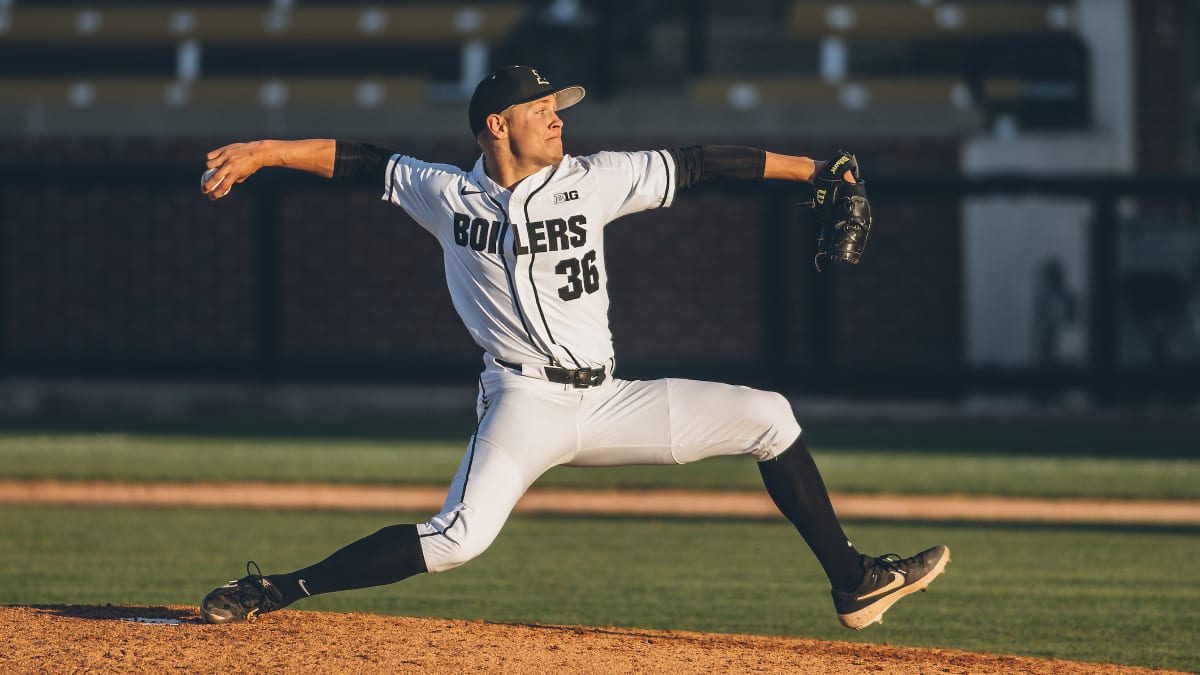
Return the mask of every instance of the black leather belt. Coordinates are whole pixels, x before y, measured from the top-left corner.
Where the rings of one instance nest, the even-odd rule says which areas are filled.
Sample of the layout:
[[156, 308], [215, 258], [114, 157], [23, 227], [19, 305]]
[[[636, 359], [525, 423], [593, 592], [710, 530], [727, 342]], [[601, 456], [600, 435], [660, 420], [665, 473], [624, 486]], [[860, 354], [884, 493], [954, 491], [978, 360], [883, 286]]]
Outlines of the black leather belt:
[[[606, 373], [603, 367], [597, 368], [570, 369], [552, 366], [541, 367], [548, 381], [556, 383], [568, 384], [576, 388], [585, 388], [597, 386], [603, 383], [606, 378]], [[521, 364], [509, 362], [496, 358], [496, 363], [506, 368], [521, 372], [522, 368]]]

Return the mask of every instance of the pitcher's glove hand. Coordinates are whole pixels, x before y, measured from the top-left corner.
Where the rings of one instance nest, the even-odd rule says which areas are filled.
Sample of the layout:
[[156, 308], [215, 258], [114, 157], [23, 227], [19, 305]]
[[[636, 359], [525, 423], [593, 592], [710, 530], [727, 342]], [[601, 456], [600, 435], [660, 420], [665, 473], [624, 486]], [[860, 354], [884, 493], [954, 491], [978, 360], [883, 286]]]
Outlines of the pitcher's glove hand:
[[[855, 156], [840, 149], [836, 155], [823, 165], [816, 173], [813, 180], [814, 200], [803, 204], [813, 206], [820, 232], [813, 264], [820, 270], [821, 257], [850, 264], [857, 264], [865, 248], [872, 224], [871, 210]], [[857, 182], [852, 183], [845, 180], [844, 175], [848, 170]]]

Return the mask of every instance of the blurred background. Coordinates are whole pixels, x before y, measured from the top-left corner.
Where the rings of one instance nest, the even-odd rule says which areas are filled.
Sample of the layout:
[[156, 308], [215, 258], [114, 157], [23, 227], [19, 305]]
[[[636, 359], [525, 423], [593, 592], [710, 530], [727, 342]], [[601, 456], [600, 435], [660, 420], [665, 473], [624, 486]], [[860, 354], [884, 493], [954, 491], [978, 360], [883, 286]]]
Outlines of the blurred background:
[[861, 265], [812, 267], [816, 234], [795, 184], [753, 183], [708, 186], [683, 194], [672, 209], [631, 216], [608, 230], [613, 327], [622, 377], [690, 376], [768, 387], [815, 406], [880, 403], [972, 410], [1168, 410], [1193, 419], [1200, 401], [1200, 233], [1197, 184], [1200, 95], [1197, 3], [1186, 0], [925, 0], [686, 2], [680, 0], [409, 2], [0, 0], [0, 417], [15, 419], [93, 414], [331, 416], [389, 414], [397, 408], [471, 407], [480, 354], [452, 311], [436, 242], [375, 191], [267, 169], [216, 204], [197, 190], [206, 151], [230, 142], [263, 138], [334, 137], [368, 141], [431, 161], [471, 166], [478, 154], [466, 122], [466, 102], [475, 83], [497, 65], [528, 63], [557, 84], [582, 83], [590, 92], [584, 104], [564, 113], [568, 153], [739, 143], [822, 159], [842, 147], [857, 153], [872, 196], [876, 227]]

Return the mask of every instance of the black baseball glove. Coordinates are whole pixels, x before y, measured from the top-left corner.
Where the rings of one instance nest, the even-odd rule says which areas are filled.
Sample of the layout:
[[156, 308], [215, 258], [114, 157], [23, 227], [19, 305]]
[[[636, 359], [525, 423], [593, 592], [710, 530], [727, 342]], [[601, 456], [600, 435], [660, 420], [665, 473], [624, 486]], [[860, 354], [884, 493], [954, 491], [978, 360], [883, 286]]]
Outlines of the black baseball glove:
[[[820, 232], [813, 264], [820, 270], [821, 257], [850, 264], [857, 264], [865, 248], [872, 224], [871, 210], [855, 156], [841, 150], [817, 171], [813, 181], [814, 196], [812, 203], [804, 202], [814, 208]], [[848, 170], [857, 182], [851, 183], [845, 180], [844, 175]]]

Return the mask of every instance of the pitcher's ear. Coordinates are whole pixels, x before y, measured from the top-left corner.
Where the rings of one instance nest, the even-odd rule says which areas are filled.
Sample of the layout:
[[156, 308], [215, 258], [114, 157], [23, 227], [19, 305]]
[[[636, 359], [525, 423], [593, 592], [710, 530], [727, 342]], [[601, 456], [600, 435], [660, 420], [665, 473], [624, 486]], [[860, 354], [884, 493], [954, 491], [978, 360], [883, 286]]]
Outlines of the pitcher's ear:
[[494, 138], [502, 138], [506, 136], [508, 132], [508, 121], [501, 115], [497, 113], [493, 113], [488, 115], [485, 120], [485, 130], [489, 132]]

